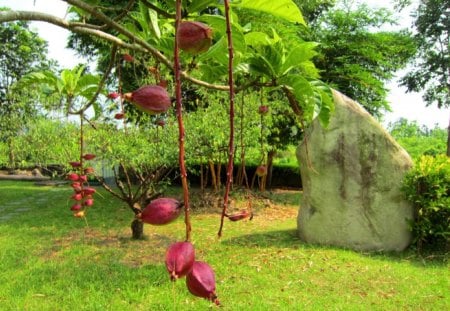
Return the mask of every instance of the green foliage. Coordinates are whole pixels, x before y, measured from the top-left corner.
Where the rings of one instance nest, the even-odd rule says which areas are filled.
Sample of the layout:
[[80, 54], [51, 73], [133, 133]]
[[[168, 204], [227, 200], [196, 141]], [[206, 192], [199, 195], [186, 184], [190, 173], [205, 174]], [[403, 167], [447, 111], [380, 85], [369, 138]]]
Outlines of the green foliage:
[[9, 157], [9, 166], [13, 168], [16, 162], [15, 157], [16, 149], [12, 143], [11, 139], [21, 131], [28, 120], [38, 114], [38, 105], [39, 105], [37, 92], [32, 88], [24, 88], [16, 87], [15, 84], [20, 78], [34, 70], [41, 70], [49, 67], [52, 64], [46, 60], [47, 44], [44, 40], [38, 37], [38, 34], [28, 29], [28, 24], [24, 22], [14, 22], [0, 24], [0, 42], [2, 42], [0, 54], [0, 141], [5, 142], [8, 147]]
[[364, 4], [354, 9], [349, 8], [345, 9], [336, 8], [328, 11], [315, 20], [311, 27], [311, 39], [320, 43], [318, 50], [320, 55], [315, 58], [315, 64], [320, 69], [324, 81], [361, 104], [373, 115], [380, 116], [383, 110], [389, 107], [386, 99], [387, 91], [384, 84], [393, 77], [395, 72], [405, 66], [415, 52], [415, 46], [410, 34], [406, 31], [392, 32], [375, 30], [387, 24], [394, 23], [390, 12], [385, 9], [371, 10]]
[[450, 34], [450, 15], [448, 12], [450, 5], [450, 0], [429, 0], [427, 1], [421, 1], [414, 15], [415, 20], [414, 24], [416, 31], [415, 38], [419, 47], [418, 52], [418, 57], [415, 59], [413, 68], [406, 76], [402, 78], [402, 84], [407, 87], [409, 91], [425, 91], [423, 98], [428, 105], [436, 103], [438, 107], [446, 107], [450, 106], [450, 54], [449, 46]]
[[389, 125], [388, 130], [390, 133], [403, 148], [410, 154], [413, 159], [417, 159], [423, 155], [432, 155], [445, 154], [446, 150], [447, 131], [436, 126], [434, 129], [430, 129], [425, 126], [421, 126], [415, 121], [410, 122], [406, 119], [399, 119], [399, 120]]
[[[45, 96], [42, 100], [49, 101], [48, 108], [53, 109], [61, 109], [68, 114], [76, 112], [79, 110], [85, 110], [86, 104], [93, 98], [97, 91], [101, 79], [99, 75], [88, 74], [85, 67], [81, 65], [70, 69], [62, 69], [58, 76], [54, 71], [49, 70], [32, 72], [26, 75], [18, 82], [18, 86], [23, 87], [33, 87], [38, 86], [42, 91]], [[102, 109], [96, 101], [93, 103], [96, 116], [97, 118]]]
[[73, 161], [79, 157], [79, 130], [76, 125], [68, 122], [53, 120], [41, 117], [29, 122], [25, 131], [20, 135], [14, 138], [14, 142], [18, 150], [16, 156], [19, 162], [29, 165], [36, 165], [44, 167], [50, 164], [63, 164], [68, 165], [68, 161]]
[[295, 23], [305, 24], [303, 17], [299, 9], [295, 3], [291, 0], [284, 0], [270, 1], [270, 2], [262, 0], [240, 0], [235, 5], [232, 1], [231, 4], [237, 7], [255, 10], [271, 14], [274, 16], [279, 17], [291, 22], [297, 22]]
[[444, 155], [434, 157], [430, 156], [422, 156], [413, 169], [405, 177], [403, 189], [406, 194], [408, 200], [414, 204], [415, 210], [415, 218], [411, 226], [413, 234], [414, 242], [420, 251], [424, 248], [432, 247], [444, 251], [450, 247], [450, 159]]

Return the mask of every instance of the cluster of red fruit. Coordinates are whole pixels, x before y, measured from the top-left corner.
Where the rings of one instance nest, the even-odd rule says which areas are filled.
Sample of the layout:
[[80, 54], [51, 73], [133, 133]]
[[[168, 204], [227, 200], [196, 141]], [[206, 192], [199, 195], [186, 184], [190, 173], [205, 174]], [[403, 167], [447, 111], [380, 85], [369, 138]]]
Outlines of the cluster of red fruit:
[[[172, 280], [186, 276], [186, 282], [188, 290], [194, 295], [208, 299], [215, 302], [218, 306], [219, 302], [215, 293], [215, 280], [214, 271], [207, 263], [199, 261], [195, 261], [195, 253], [193, 245], [189, 242], [178, 242], [171, 245], [167, 251], [166, 256], [166, 266]], [[120, 95], [116, 93], [110, 93], [109, 98], [114, 99], [120, 96], [124, 99], [132, 103], [139, 109], [149, 114], [154, 115], [166, 112], [171, 107], [172, 101], [166, 89], [165, 85], [145, 85], [134, 91]], [[194, 55], [208, 50], [212, 43], [212, 29], [203, 23], [190, 21], [185, 21], [180, 23], [177, 33], [176, 38], [179, 48], [186, 52]], [[164, 225], [170, 223], [180, 215], [183, 204], [175, 199], [169, 198], [158, 198], [149, 203], [138, 216], [144, 223], [155, 225]], [[133, 58], [127, 56], [124, 61], [133, 61]], [[163, 119], [157, 125], [164, 126]]]
[[[186, 284], [189, 291], [196, 296], [208, 299], [219, 305], [215, 291], [215, 275], [213, 269], [205, 262], [195, 260], [195, 251], [193, 245], [189, 242], [176, 242], [169, 247], [166, 253], [165, 263], [171, 279], [173, 281], [186, 276]], [[165, 225], [175, 220], [180, 215], [183, 204], [177, 200], [172, 198], [159, 198], [150, 202], [143, 210], [139, 217], [145, 223], [155, 225]]]
[[[68, 174], [67, 177], [68, 180], [72, 181], [71, 186], [74, 190], [74, 194], [70, 198], [76, 202], [69, 209], [74, 212], [73, 216], [80, 218], [85, 217], [87, 207], [93, 206], [94, 200], [92, 196], [96, 191], [94, 188], [88, 186], [88, 175], [94, 173], [94, 169], [91, 167], [87, 167], [83, 169], [81, 162], [76, 161], [74, 162], [69, 162], [73, 169], [78, 171], [80, 173], [73, 172]], [[83, 160], [91, 160], [95, 158], [95, 155], [91, 154], [87, 154], [83, 155]]]

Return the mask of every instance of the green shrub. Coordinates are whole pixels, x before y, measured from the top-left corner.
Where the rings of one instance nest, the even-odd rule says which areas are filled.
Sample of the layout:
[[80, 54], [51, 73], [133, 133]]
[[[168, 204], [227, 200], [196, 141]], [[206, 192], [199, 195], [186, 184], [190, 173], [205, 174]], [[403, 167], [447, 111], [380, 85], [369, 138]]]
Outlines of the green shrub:
[[422, 156], [417, 162], [415, 166], [405, 177], [403, 188], [408, 200], [414, 204], [415, 210], [415, 218], [411, 225], [414, 240], [420, 252], [423, 248], [438, 250], [445, 250], [450, 245], [449, 241], [450, 235], [450, 158], [444, 155], [439, 155], [435, 157], [431, 156]]

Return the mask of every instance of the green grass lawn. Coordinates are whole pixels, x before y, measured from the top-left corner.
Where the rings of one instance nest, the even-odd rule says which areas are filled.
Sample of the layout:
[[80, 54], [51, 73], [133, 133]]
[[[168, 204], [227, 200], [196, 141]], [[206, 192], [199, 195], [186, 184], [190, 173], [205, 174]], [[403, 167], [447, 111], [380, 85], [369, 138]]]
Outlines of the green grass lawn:
[[[73, 218], [69, 209], [70, 187], [41, 187], [29, 182], [0, 181], [0, 310], [206, 310], [214, 307], [210, 302], [190, 295], [186, 288], [184, 278], [172, 284], [165, 269], [164, 258], [168, 244], [184, 239], [184, 224], [182, 218], [166, 226], [145, 226], [147, 239], [143, 241], [131, 241], [129, 226], [133, 215], [124, 205], [101, 191], [87, 217], [88, 225], [81, 219]], [[219, 209], [195, 209], [192, 216], [193, 231], [192, 240], [196, 248], [197, 260], [207, 261], [216, 271], [217, 292], [223, 310], [450, 310], [450, 271], [447, 258], [421, 259], [412, 252], [397, 254], [364, 253], [329, 247], [306, 245], [296, 237], [296, 203], [299, 199], [299, 192], [269, 194], [254, 204], [255, 216], [252, 221], [226, 222], [222, 239], [216, 238], [219, 222]]]

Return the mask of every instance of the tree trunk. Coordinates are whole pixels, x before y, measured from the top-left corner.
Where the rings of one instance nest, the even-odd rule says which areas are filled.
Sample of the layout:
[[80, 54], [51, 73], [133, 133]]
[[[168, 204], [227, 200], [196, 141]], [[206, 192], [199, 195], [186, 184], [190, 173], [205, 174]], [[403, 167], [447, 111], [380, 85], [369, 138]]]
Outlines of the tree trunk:
[[217, 181], [215, 172], [215, 168], [214, 163], [210, 160], [209, 159], [209, 163], [211, 175], [212, 185], [214, 189], [215, 193], [218, 189], [217, 190], [217, 185], [216, 181]]
[[134, 219], [131, 224], [132, 236], [133, 239], [137, 240], [141, 240], [144, 238], [144, 234], [143, 229], [144, 225], [142, 221], [139, 219]]
[[266, 184], [266, 188], [270, 189], [271, 188], [272, 178], [273, 164], [273, 160], [276, 154], [276, 150], [271, 150], [268, 152], [267, 167], [267, 171]]

